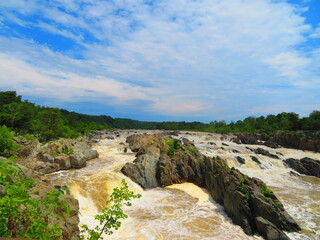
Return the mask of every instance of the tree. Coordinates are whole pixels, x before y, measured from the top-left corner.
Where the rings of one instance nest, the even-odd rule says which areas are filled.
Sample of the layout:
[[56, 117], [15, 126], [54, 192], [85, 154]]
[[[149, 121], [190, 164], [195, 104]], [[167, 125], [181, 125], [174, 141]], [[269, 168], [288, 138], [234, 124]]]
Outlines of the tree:
[[15, 91], [2, 91], [4, 92], [0, 92], [0, 107], [2, 107], [2, 105], [7, 104], [14, 102], [20, 103], [21, 101], [21, 96], [17, 96]]
[[0, 156], [10, 156], [10, 153], [18, 148], [18, 144], [13, 140], [13, 136], [9, 129], [5, 126], [0, 126]]
[[64, 125], [64, 121], [61, 114], [60, 110], [55, 108], [47, 108], [49, 109], [44, 109], [38, 113], [37, 117], [33, 122], [32, 126], [32, 130], [40, 136], [40, 140], [45, 141], [56, 139], [60, 137], [72, 137], [76, 136], [74, 132], [66, 125]]

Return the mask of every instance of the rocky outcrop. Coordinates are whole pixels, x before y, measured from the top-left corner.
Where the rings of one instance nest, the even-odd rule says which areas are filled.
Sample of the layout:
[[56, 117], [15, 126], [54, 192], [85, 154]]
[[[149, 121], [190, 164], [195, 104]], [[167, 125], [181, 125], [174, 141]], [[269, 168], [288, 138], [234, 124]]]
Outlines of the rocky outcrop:
[[237, 156], [236, 159], [240, 164], [245, 164], [245, 159], [239, 156]]
[[256, 156], [250, 156], [252, 160], [253, 161], [260, 165], [261, 163]]
[[265, 145], [271, 148], [276, 148], [283, 147], [320, 152], [320, 132], [312, 131], [299, 131], [291, 132], [277, 131], [271, 136], [264, 136], [257, 134], [251, 134], [237, 133], [235, 138], [233, 138], [230, 140], [236, 143], [240, 144]]
[[259, 154], [272, 158], [276, 159], [280, 159], [278, 156], [270, 153], [266, 150], [262, 148], [258, 148], [253, 150], [255, 152], [253, 153]]
[[235, 133], [236, 137], [230, 140], [238, 144], [247, 144], [258, 145], [262, 143], [259, 141], [259, 137], [255, 134], [249, 134], [239, 133]]
[[25, 162], [28, 167], [40, 172], [45, 173], [49, 173], [61, 170], [65, 170], [73, 168], [81, 168], [86, 166], [86, 161], [99, 157], [97, 150], [92, 150], [90, 144], [86, 141], [84, 139], [80, 140], [66, 139], [59, 139], [59, 140], [52, 142], [40, 147], [35, 148], [32, 155], [30, 160]]
[[300, 229], [293, 219], [289, 216], [280, 202], [270, 189], [260, 180], [256, 178], [250, 178], [234, 168], [229, 168], [225, 161], [219, 158], [210, 158], [200, 154], [191, 141], [182, 141], [176, 140], [164, 135], [136, 135], [126, 138], [133, 152], [137, 152], [136, 158], [133, 163], [128, 163], [122, 168], [122, 172], [144, 188], [162, 187], [177, 183], [190, 182], [207, 189], [213, 199], [224, 206], [226, 212], [235, 224], [239, 225], [243, 228], [244, 232], [250, 235], [257, 232], [264, 236], [267, 240], [282, 239], [289, 239], [283, 231], [299, 231]]
[[299, 149], [304, 150], [308, 150], [313, 151], [320, 152], [320, 133], [318, 132], [306, 132], [308, 131], [302, 132], [304, 131], [296, 132], [286, 132], [278, 131], [272, 138], [272, 142], [275, 142], [280, 145], [284, 147]]
[[320, 178], [320, 161], [318, 160], [316, 160], [306, 157], [299, 160], [300, 159], [295, 159], [291, 158], [284, 160], [285, 164], [291, 168], [302, 174], [318, 177]]

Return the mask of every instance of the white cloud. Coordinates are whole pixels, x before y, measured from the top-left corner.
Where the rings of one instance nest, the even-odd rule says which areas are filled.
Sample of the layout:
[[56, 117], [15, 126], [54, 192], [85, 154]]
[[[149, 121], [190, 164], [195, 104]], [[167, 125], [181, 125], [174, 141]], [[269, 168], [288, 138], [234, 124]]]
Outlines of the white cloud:
[[[320, 88], [315, 76], [320, 72], [312, 68], [317, 58], [313, 55], [302, 52], [296, 47], [306, 41], [306, 36], [311, 29], [299, 12], [305, 11], [284, 1], [280, 2], [265, 0], [248, 1], [244, 0], [231, 0], [227, 1], [209, 0], [192, 1], [188, 0], [171, 1], [167, 0], [155, 1], [150, 6], [141, 0], [102, 1], [74, 0], [35, 1], [2, 1], [3, 17], [29, 27], [37, 26], [46, 31], [74, 40], [82, 48], [69, 49], [61, 53], [53, 51], [44, 45], [40, 45], [35, 41], [5, 37], [0, 38], [0, 49], [4, 54], [2, 60], [6, 67], [3, 71], [9, 88], [11, 83], [20, 84], [27, 82], [42, 90], [42, 96], [52, 95], [59, 98], [59, 94], [49, 89], [64, 88], [65, 95], [70, 94], [69, 100], [76, 96], [85, 97], [91, 95], [84, 90], [94, 91], [116, 99], [118, 105], [140, 100], [149, 102], [148, 106], [138, 106], [148, 111], [161, 111], [168, 115], [199, 114], [204, 116], [217, 114], [234, 115], [231, 111], [236, 106], [238, 111], [244, 112], [254, 108], [254, 104], [261, 104], [268, 98], [294, 102], [295, 95]], [[287, 97], [280, 96], [279, 92], [270, 87], [284, 83], [290, 86], [281, 90]], [[77, 51], [85, 58], [81, 60], [70, 57]], [[36, 22], [24, 18], [29, 15], [40, 16]], [[88, 42], [88, 34], [93, 38]], [[252, 106], [246, 101], [253, 101]], [[18, 78], [24, 81], [15, 82]], [[15, 14], [10, 9], [20, 13]]]
[[318, 28], [315, 28], [313, 32], [310, 36], [312, 38], [320, 38], [320, 22], [317, 27]]
[[281, 76], [288, 77], [299, 77], [303, 72], [302, 68], [303, 69], [311, 63], [311, 59], [303, 57], [300, 57], [298, 53], [296, 52], [284, 52], [286, 53], [281, 53], [270, 59], [266, 59], [265, 61], [271, 65], [274, 68], [279, 71]]

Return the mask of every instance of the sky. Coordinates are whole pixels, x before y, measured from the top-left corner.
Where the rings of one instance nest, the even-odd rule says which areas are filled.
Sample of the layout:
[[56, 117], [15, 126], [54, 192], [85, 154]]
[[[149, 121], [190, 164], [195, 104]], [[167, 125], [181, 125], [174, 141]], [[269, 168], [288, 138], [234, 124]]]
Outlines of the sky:
[[215, 120], [238, 120], [250, 116], [262, 116], [284, 112], [295, 112], [305, 117], [314, 110], [320, 110], [320, 0], [145, 0], [46, 0], [1, 0], [0, 5], [0, 91], [14, 90], [25, 99], [43, 106], [56, 107], [87, 114], [129, 118], [148, 121], [196, 121], [209, 122]]

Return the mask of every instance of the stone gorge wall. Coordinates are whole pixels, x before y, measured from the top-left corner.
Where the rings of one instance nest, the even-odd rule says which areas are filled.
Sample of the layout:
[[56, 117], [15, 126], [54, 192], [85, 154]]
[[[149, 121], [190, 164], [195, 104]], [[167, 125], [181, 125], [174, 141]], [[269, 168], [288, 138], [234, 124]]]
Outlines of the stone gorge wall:
[[283, 231], [299, 231], [300, 228], [285, 210], [283, 206], [270, 189], [260, 180], [256, 178], [250, 178], [234, 168], [230, 169], [226, 163], [221, 159], [208, 158], [200, 153], [191, 142], [186, 139], [179, 140], [175, 140], [163, 134], [147, 134], [143, 135], [133, 135], [127, 138], [132, 151], [137, 152], [135, 161], [132, 163], [128, 163], [122, 168], [122, 172], [144, 188], [162, 187], [177, 183], [190, 182], [207, 189], [215, 201], [223, 205], [228, 216], [230, 216], [234, 223], [241, 226], [246, 234], [251, 235], [258, 232], [268, 240], [289, 239]]

